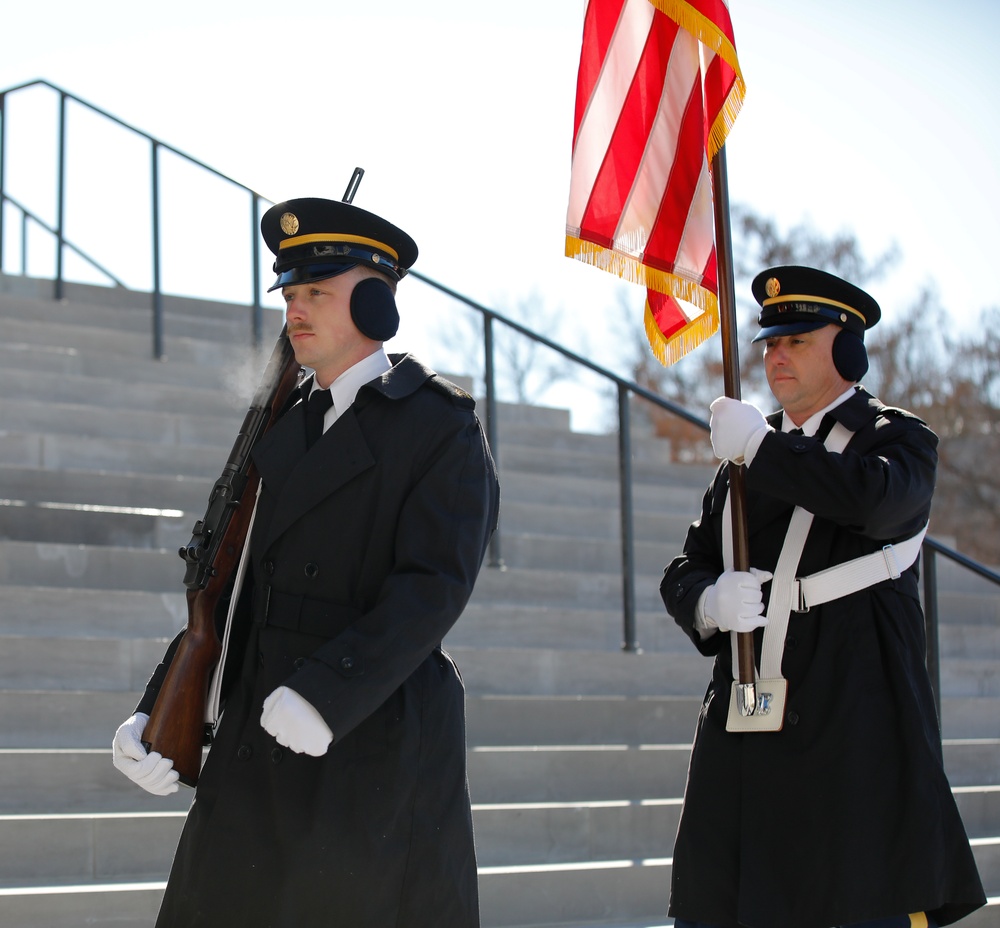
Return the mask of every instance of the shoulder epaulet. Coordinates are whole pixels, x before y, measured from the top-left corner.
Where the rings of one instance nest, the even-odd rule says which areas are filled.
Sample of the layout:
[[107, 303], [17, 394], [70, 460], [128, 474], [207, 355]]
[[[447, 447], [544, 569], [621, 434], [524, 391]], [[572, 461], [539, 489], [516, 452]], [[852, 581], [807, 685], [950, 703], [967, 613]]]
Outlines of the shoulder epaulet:
[[884, 416], [894, 418], [911, 420], [918, 423], [926, 425], [926, 422], [920, 417], [908, 410], [903, 408], [890, 406], [884, 406], [880, 408], [879, 413]]
[[475, 401], [471, 394], [456, 384], [437, 374], [435, 374], [426, 381], [428, 386], [447, 396], [458, 406], [471, 409], [475, 408]]

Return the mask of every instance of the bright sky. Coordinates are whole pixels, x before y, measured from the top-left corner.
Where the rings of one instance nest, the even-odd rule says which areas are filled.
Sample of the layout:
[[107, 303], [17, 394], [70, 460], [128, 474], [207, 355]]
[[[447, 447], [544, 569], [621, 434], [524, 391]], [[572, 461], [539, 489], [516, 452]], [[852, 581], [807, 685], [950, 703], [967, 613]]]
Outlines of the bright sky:
[[[385, 216], [411, 233], [422, 251], [417, 270], [502, 312], [535, 293], [561, 314], [560, 341], [619, 368], [622, 333], [618, 295], [625, 288], [640, 319], [644, 294], [563, 255], [574, 96], [585, 0], [425, 0], [279, 5], [259, 0], [176, 0], [167, 6], [110, 0], [10, 4], [3, 17], [0, 89], [43, 77], [274, 199], [319, 195], [339, 199], [356, 164], [367, 170], [355, 203]], [[924, 285], [934, 281], [956, 319], [998, 302], [989, 283], [1000, 233], [999, 151], [1000, 71], [992, 44], [1000, 30], [1000, 5], [993, 0], [804, 2], [800, 0], [730, 0], [737, 47], [749, 91], [727, 147], [731, 201], [748, 205], [786, 229], [806, 220], [823, 233], [854, 231], [870, 258], [896, 243], [904, 260], [892, 278], [872, 289], [889, 319]], [[69, 130], [77, 145], [96, 141], [106, 154], [102, 163], [71, 156], [70, 183], [92, 220], [76, 237], [101, 237], [108, 265], [136, 286], [148, 288], [148, 150], [130, 140], [104, 139], [101, 128], [74, 116]], [[247, 200], [201, 188], [199, 178], [181, 178], [196, 204], [168, 195], [162, 212], [179, 254], [163, 268], [166, 289], [183, 288], [193, 267], [239, 301], [249, 297], [224, 281], [224, 268], [245, 261]], [[405, 321], [392, 347], [431, 353], [441, 325], [427, 325], [442, 300], [418, 283], [399, 293]], [[27, 198], [34, 166], [55, 163], [41, 133], [30, 156], [8, 154], [8, 192]], [[30, 121], [10, 103], [8, 118], [11, 146]], [[51, 203], [51, 167], [41, 197]]]

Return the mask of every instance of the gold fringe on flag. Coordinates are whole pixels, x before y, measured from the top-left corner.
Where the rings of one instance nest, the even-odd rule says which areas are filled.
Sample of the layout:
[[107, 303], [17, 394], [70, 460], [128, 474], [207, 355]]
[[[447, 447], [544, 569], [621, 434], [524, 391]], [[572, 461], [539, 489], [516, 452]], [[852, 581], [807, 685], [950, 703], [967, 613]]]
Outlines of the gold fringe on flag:
[[647, 266], [636, 256], [581, 239], [569, 233], [566, 238], [565, 255], [613, 274], [628, 282], [672, 295], [706, 310], [716, 298], [711, 291], [701, 286], [696, 274], [686, 275], [676, 272], [672, 273]]
[[684, 327], [667, 338], [657, 325], [647, 301], [644, 318], [645, 328], [648, 342], [654, 356], [663, 366], [670, 366], [713, 336], [719, 330], [719, 314], [717, 301], [712, 294], [712, 305]]
[[668, 338], [659, 328], [647, 303], [644, 324], [651, 351], [660, 363], [669, 366], [714, 335], [719, 327], [718, 299], [714, 293], [693, 279], [645, 266], [635, 257], [568, 235], [566, 236], [566, 257], [574, 258], [615, 275], [628, 282], [640, 285], [691, 304], [701, 310], [701, 314]]
[[734, 84], [709, 132], [709, 161], [722, 148], [742, 106], [745, 94], [745, 85], [735, 48], [727, 36], [710, 20], [684, 0], [650, 0], [651, 4], [721, 57], [735, 72]]

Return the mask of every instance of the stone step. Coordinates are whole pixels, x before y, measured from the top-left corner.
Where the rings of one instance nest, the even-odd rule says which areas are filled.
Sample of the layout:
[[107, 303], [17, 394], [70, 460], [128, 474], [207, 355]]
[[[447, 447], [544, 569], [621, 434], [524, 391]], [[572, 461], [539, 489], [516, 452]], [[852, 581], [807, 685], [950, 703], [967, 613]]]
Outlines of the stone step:
[[[670, 876], [668, 862], [658, 860], [632, 861], [627, 859], [609, 865], [549, 867], [520, 870], [513, 868], [482, 868], [479, 876], [483, 928], [671, 928], [673, 921], [665, 916]], [[81, 921], [94, 928], [152, 928], [164, 885], [163, 881], [148, 883], [113, 883], [85, 886], [0, 889], [0, 914], [6, 924], [23, 928], [79, 928]], [[1000, 914], [1000, 895], [990, 899], [990, 904], [961, 921], [962, 928], [996, 928]]]
[[[0, 483], [4, 498], [29, 502], [70, 502], [125, 506], [164, 508], [197, 511], [204, 508], [213, 479], [168, 475], [65, 468], [54, 470], [0, 464]], [[575, 477], [572, 493], [559, 493], [569, 480], [502, 471], [505, 523], [509, 512], [520, 512], [519, 518], [532, 518], [533, 512], [553, 507], [561, 514], [571, 510], [583, 512], [580, 517], [602, 527], [604, 533], [617, 537], [619, 532], [618, 487], [609, 481]], [[685, 529], [691, 519], [691, 492], [681, 486], [658, 486], [638, 484], [635, 502], [637, 517], [660, 517], [677, 520]], [[156, 439], [165, 444], [211, 445], [219, 441], [220, 461], [229, 450], [221, 441], [218, 418], [207, 417], [202, 420], [183, 419], [187, 427], [198, 421], [197, 434], [156, 432]], [[236, 431], [227, 426], [227, 435]], [[613, 517], [605, 514], [610, 506]]]
[[[172, 593], [182, 588], [183, 564], [174, 549], [132, 549], [120, 546], [103, 546], [0, 540], [0, 586], [45, 587], [68, 587]], [[526, 569], [513, 565], [503, 569], [483, 567], [474, 595], [477, 602], [500, 602], [598, 606], [605, 605], [614, 609], [620, 608], [620, 577], [615, 573], [579, 573], [556, 569]], [[658, 592], [659, 574], [637, 581], [637, 605], [640, 610], [657, 611], [663, 606]], [[561, 539], [562, 545], [571, 546], [572, 539]]]
[[[47, 541], [56, 537], [65, 543], [90, 544], [118, 544], [136, 547], [176, 547], [190, 536], [191, 525], [201, 516], [208, 498], [207, 491], [199, 511], [158, 510], [151, 506], [131, 507], [119, 504], [46, 500], [36, 502], [10, 496], [0, 502], [0, 537], [25, 541]], [[549, 539], [572, 539], [574, 557], [560, 554], [565, 566], [573, 567], [568, 561], [587, 564], [606, 563], [612, 555], [620, 563], [620, 528], [615, 517], [597, 510], [514, 503], [506, 503], [502, 537], [507, 538], [508, 556], [511, 560], [532, 556], [532, 548], [551, 543]], [[688, 523], [685, 518], [663, 514], [647, 514], [635, 519], [634, 542], [648, 546], [647, 560], [654, 557], [656, 566], [662, 568], [663, 551], [676, 551], [681, 547]], [[547, 534], [542, 534], [546, 526], [553, 527]]]
[[[0, 587], [0, 631], [14, 635], [35, 635], [56, 637], [67, 634], [93, 638], [113, 637], [134, 638], [172, 636], [186, 625], [188, 615], [184, 589], [181, 576], [172, 590], [165, 592], [118, 589], [91, 589], [69, 586], [62, 587], [6, 585]], [[179, 566], [183, 566], [180, 558], [174, 555]]]
[[[0, 596], [0, 634], [20, 635], [142, 638], [171, 636], [186, 623], [187, 611], [181, 582], [170, 592], [5, 585]], [[447, 646], [500, 647], [513, 644], [529, 647], [616, 651], [620, 648], [623, 636], [621, 607], [616, 589], [601, 608], [572, 603], [534, 606], [527, 603], [490, 601], [485, 595], [485, 587], [492, 582], [493, 569], [485, 568], [481, 574], [483, 589], [477, 592], [447, 639]], [[1000, 623], [958, 624], [960, 617], [976, 623], [985, 611], [974, 608], [979, 604], [994, 605], [995, 599], [951, 593], [941, 594], [941, 618], [946, 622], [939, 630], [939, 645], [943, 660], [973, 655], [983, 659], [997, 659]], [[694, 652], [688, 640], [652, 594], [645, 596], [649, 608], [636, 614], [640, 648], [645, 650]], [[502, 578], [511, 575], [510, 582], [515, 585], [527, 573], [522, 571], [495, 572]], [[497, 594], [510, 598], [511, 590], [505, 589]]]
[[150, 475], [69, 469], [55, 470], [0, 465], [0, 485], [4, 499], [27, 504], [60, 503], [144, 509], [165, 509], [202, 514], [207, 505], [214, 479], [185, 477], [178, 475]]
[[[468, 751], [469, 779], [474, 802], [481, 805], [510, 804], [611, 802], [674, 799], [682, 797], [691, 745], [687, 743], [527, 745], [472, 745]], [[186, 809], [192, 794], [186, 788], [169, 797], [153, 797], [127, 781], [111, 764], [111, 745], [116, 721], [106, 732], [105, 748], [0, 748], [0, 781], [5, 785], [0, 800], [1, 814], [61, 814], [88, 812], [176, 811]], [[968, 812], [970, 832], [980, 835], [998, 834], [995, 790], [1000, 787], [1000, 739], [946, 740], [943, 746], [946, 770], [953, 789], [969, 788], [961, 800]]]
[[224, 383], [224, 372], [220, 367], [176, 360], [158, 361], [151, 358], [151, 347], [144, 357], [122, 356], [109, 357], [103, 354], [55, 345], [20, 342], [0, 343], [0, 366], [4, 370], [19, 371], [25, 379], [37, 378], [38, 371], [44, 370], [48, 376], [57, 377], [65, 376], [104, 377], [111, 368], [123, 383], [143, 381], [149, 384], [184, 385], [209, 391], [219, 389]]
[[[124, 386], [120, 376], [91, 376], [67, 374], [60, 376], [26, 378], [20, 370], [0, 369], [0, 393], [5, 399], [0, 411], [0, 420], [8, 427], [16, 421], [11, 417], [19, 416], [29, 422], [38, 420], [38, 429], [51, 427], [62, 432], [74, 431], [73, 415], [76, 410], [75, 432], [92, 434], [89, 416], [114, 410], [126, 412], [146, 412], [155, 426], [164, 414], [182, 414], [230, 418], [245, 411], [258, 383], [249, 383], [249, 375], [237, 381], [234, 373], [232, 388], [221, 374], [217, 388], [209, 389], [199, 385], [152, 383], [139, 380]], [[45, 419], [39, 420], [47, 406], [51, 412]], [[233, 428], [240, 426], [238, 418]]]
[[[107, 330], [121, 330], [152, 336], [152, 296], [150, 292], [64, 281], [64, 297], [60, 300], [52, 299], [53, 281], [0, 274], [0, 315], [18, 319], [29, 319], [41, 324], [58, 328], [75, 325]], [[169, 334], [178, 334], [226, 343], [237, 341], [249, 342], [252, 331], [252, 309], [248, 304], [223, 302], [164, 294], [162, 300], [164, 331]], [[263, 333], [273, 341], [277, 336], [283, 322], [283, 312], [265, 307], [263, 315]]]
[[[227, 453], [223, 446], [165, 443], [158, 444], [121, 438], [106, 439], [13, 430], [0, 432], [0, 464], [17, 468], [57, 471], [91, 470], [123, 474], [174, 475], [213, 481], [220, 475]], [[238, 422], [230, 435], [235, 440]]]
[[[131, 332], [88, 325], [75, 321], [53, 326], [40, 325], [30, 318], [15, 318], [8, 315], [0, 315], [0, 343], [54, 347], [107, 358], [110, 364], [117, 358], [149, 359], [152, 364], [152, 332]], [[171, 361], [208, 366], [225, 366], [238, 362], [241, 355], [249, 352], [249, 337], [244, 341], [228, 343], [195, 337], [190, 334], [169, 334], [164, 339], [165, 356]]]
[[25, 542], [45, 543], [54, 538], [65, 544], [93, 546], [117, 546], [131, 548], [176, 550], [190, 538], [196, 516], [179, 510], [99, 504], [52, 502], [37, 503], [9, 499], [0, 501], [0, 538]]
[[[691, 741], [697, 714], [710, 675], [706, 673], [697, 690], [673, 696], [657, 692], [629, 696], [609, 692], [587, 695], [568, 693], [540, 696], [511, 693], [483, 692], [476, 679], [464, 668], [468, 693], [469, 745], [578, 744], [630, 744]], [[149, 647], [153, 659], [144, 666], [141, 660], [132, 661], [129, 672], [138, 681], [135, 690], [3, 689], [4, 726], [0, 728], [0, 748], [93, 748], [108, 745], [112, 733], [138, 702], [141, 688], [163, 650], [167, 639], [163, 639], [159, 647]], [[944, 738], [982, 744], [981, 752], [988, 758], [993, 739], [1000, 738], [1000, 707], [996, 698], [974, 697], [945, 697], [942, 705]]]
[[139, 408], [94, 406], [71, 400], [50, 403], [16, 401], [5, 397], [0, 403], [0, 421], [5, 432], [19, 434], [21, 443], [29, 441], [44, 442], [59, 436], [65, 444], [76, 438], [82, 441], [98, 439], [105, 441], [123, 440], [157, 446], [170, 445], [194, 445], [214, 448], [220, 460], [218, 468], [221, 471], [247, 409], [243, 403], [220, 398], [212, 402], [193, 404], [187, 409], [152, 412]]
[[[19, 886], [105, 882], [113, 879], [136, 881], [163, 879], [167, 874], [186, 814], [183, 810], [157, 812], [23, 815], [0, 815], [0, 886]], [[660, 800], [494, 805], [474, 805], [473, 812], [479, 866], [503, 866], [595, 861], [633, 857], [669, 856], [680, 812], [680, 799]]]
[[[468, 742], [470, 746], [507, 746], [571, 744], [581, 745], [612, 744], [636, 746], [649, 743], [688, 743], [692, 737], [701, 701], [700, 695], [627, 697], [611, 695], [586, 697], [574, 696], [547, 697], [479, 695], [472, 693], [467, 696]], [[0, 731], [0, 747], [44, 749], [81, 748], [103, 749], [110, 744], [114, 731], [139, 701], [141, 687], [127, 690], [7, 689], [3, 691], [4, 724]], [[152, 671], [153, 663], [145, 667], [141, 685]]]

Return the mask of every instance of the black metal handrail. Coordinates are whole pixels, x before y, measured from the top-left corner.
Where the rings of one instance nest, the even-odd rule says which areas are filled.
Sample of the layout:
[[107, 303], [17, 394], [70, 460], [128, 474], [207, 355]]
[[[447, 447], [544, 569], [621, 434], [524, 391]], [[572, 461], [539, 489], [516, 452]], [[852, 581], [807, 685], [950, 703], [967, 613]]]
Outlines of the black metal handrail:
[[[35, 80], [0, 92], [0, 272], [3, 268], [3, 202], [9, 202], [21, 211], [22, 223], [29, 217], [58, 238], [55, 297], [63, 298], [62, 251], [69, 247], [120, 286], [118, 279], [64, 238], [65, 154], [65, 103], [71, 100], [150, 141], [151, 147], [151, 175], [153, 242], [153, 325], [154, 357], [163, 357], [163, 296], [160, 286], [159, 196], [158, 155], [164, 149], [250, 194], [250, 236], [253, 276], [253, 343], [260, 346], [263, 329], [263, 311], [260, 299], [260, 204], [274, 202], [217, 170], [47, 81]], [[501, 324], [604, 379], [616, 388], [621, 554], [623, 651], [637, 651], [634, 525], [630, 398], [641, 398], [708, 433], [708, 422], [661, 396], [605, 368], [513, 320], [413, 270], [410, 275], [483, 315], [483, 322], [486, 435], [496, 455], [500, 450], [494, 354], [494, 323]], [[6, 144], [5, 99], [13, 93], [40, 84], [60, 94], [59, 166], [56, 227], [50, 227], [5, 192], [5, 148]], [[940, 720], [940, 681], [938, 641], [938, 599], [935, 556], [939, 554], [999, 586], [999, 574], [931, 538], [925, 538], [922, 548], [924, 575], [924, 604], [927, 627], [927, 658]], [[502, 567], [501, 533], [495, 535], [488, 562], [494, 567]]]
[[66, 122], [67, 102], [71, 101], [148, 141], [150, 145], [150, 167], [152, 258], [152, 317], [153, 357], [160, 360], [164, 355], [163, 296], [161, 281], [160, 198], [159, 164], [161, 152], [166, 151], [231, 185], [243, 190], [250, 196], [252, 292], [252, 338], [255, 346], [260, 346], [263, 332], [263, 309], [261, 303], [259, 233], [260, 201], [272, 202], [251, 188], [235, 180], [216, 169], [85, 100], [43, 79], [37, 79], [0, 91], [0, 271], [3, 270], [4, 242], [3, 203], [15, 201], [6, 194], [7, 98], [16, 93], [34, 87], [47, 87], [59, 95], [57, 151], [56, 223], [53, 228], [31, 216], [57, 238], [54, 298], [63, 299], [65, 281], [63, 260], [65, 248], [69, 248], [117, 282], [116, 278], [65, 239], [66, 167]]
[[[58, 231], [14, 198], [5, 193], [0, 193], [0, 215], [2, 215], [2, 203], [10, 203], [21, 214], [21, 276], [27, 276], [27, 222], [30, 220], [52, 235], [59, 235]], [[116, 287], [125, 288], [125, 284], [99, 262], [70, 241], [63, 239], [63, 245], [71, 250], [92, 267], [107, 277]], [[0, 247], [2, 247], [2, 234], [0, 234]], [[0, 218], [0, 226], [2, 226], [2, 218]]]

